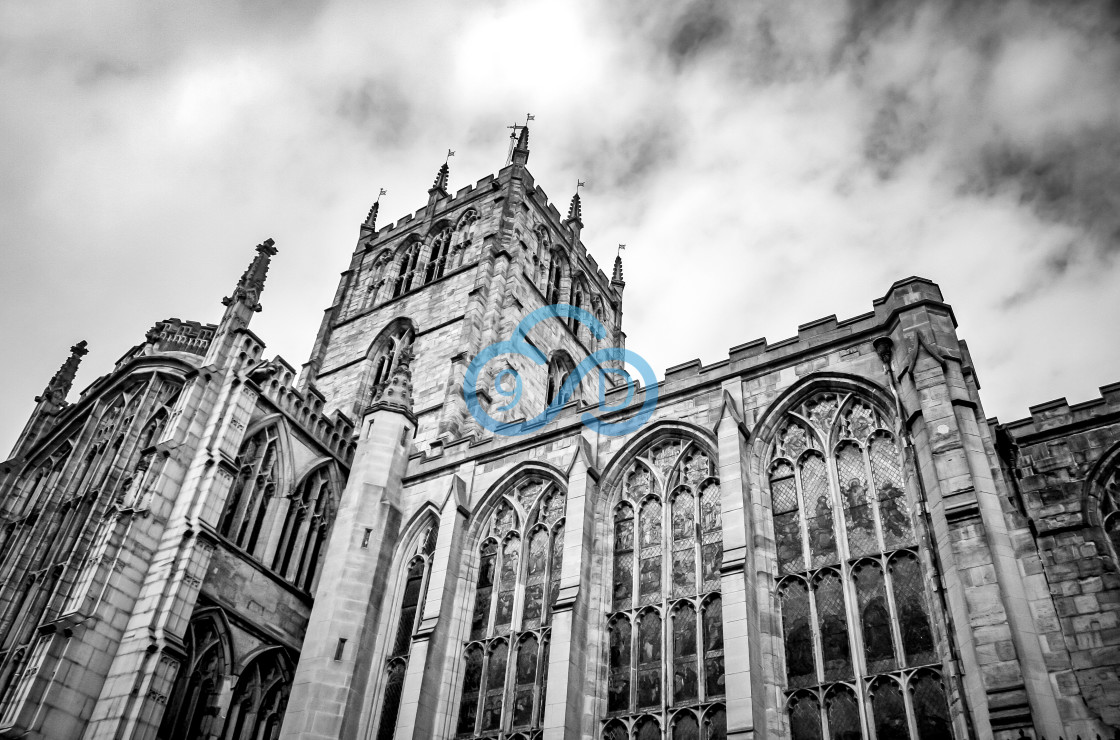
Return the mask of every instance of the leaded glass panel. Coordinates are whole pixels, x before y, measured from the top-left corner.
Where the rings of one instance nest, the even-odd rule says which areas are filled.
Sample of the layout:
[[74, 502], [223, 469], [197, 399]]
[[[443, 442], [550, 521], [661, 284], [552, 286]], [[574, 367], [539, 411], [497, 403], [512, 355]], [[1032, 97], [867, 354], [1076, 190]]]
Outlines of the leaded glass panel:
[[674, 720], [672, 731], [672, 740], [699, 740], [699, 727], [695, 715], [688, 711], [679, 712]]
[[938, 740], [952, 736], [950, 716], [944, 690], [940, 680], [932, 674], [923, 672], [913, 678], [910, 685], [919, 740]]
[[542, 614], [545, 580], [548, 567], [547, 561], [548, 555], [548, 532], [542, 528], [538, 528], [530, 537], [525, 594], [522, 625], [524, 629], [531, 629], [540, 626]]
[[475, 646], [467, 650], [465, 657], [464, 679], [458, 727], [458, 734], [472, 734], [475, 728], [483, 668], [483, 651], [481, 647]]
[[792, 698], [789, 715], [791, 734], [791, 740], [823, 740], [820, 709], [816, 698], [810, 695], [804, 694]]
[[633, 586], [633, 561], [634, 527], [633, 509], [629, 504], [623, 503], [616, 509], [615, 520], [614, 584], [613, 600], [615, 609], [627, 609], [631, 605]]
[[897, 446], [892, 438], [882, 435], [874, 438], [870, 444], [869, 451], [873, 479], [879, 504], [880, 521], [887, 550], [912, 544], [914, 540], [913, 528], [910, 520], [910, 513], [902, 483], [901, 464], [901, 457]]
[[722, 602], [720, 596], [715, 596], [705, 606], [703, 612], [703, 630], [702, 639], [705, 680], [705, 693], [707, 698], [724, 695], [725, 691], [725, 674], [722, 620]]
[[879, 566], [873, 563], [862, 563], [854, 572], [857, 589], [860, 622], [862, 631], [866, 663], [866, 673], [873, 674], [891, 670], [896, 667], [889, 609], [883, 574]]
[[704, 719], [703, 728], [704, 740], [726, 740], [726, 713], [722, 706], [717, 706], [710, 709]]
[[625, 616], [612, 620], [609, 627], [609, 661], [608, 712], [623, 712], [628, 710], [630, 706], [631, 646], [632, 636], [630, 622]]
[[641, 506], [640, 523], [640, 540], [639, 603], [644, 605], [653, 603], [661, 598], [662, 553], [661, 524], [661, 504], [655, 500], [648, 500]]
[[555, 527], [552, 537], [551, 559], [550, 566], [550, 585], [549, 600], [545, 616], [545, 622], [549, 621], [551, 610], [558, 596], [562, 571], [564, 539], [564, 524], [561, 523]]
[[658, 725], [657, 721], [649, 717], [644, 717], [637, 723], [635, 731], [635, 740], [661, 740], [660, 726]]
[[518, 563], [520, 548], [520, 539], [515, 535], [507, 539], [503, 547], [502, 553], [498, 595], [495, 616], [495, 629], [500, 633], [508, 631], [512, 620], [515, 592], [517, 583]]
[[800, 468], [803, 496], [806, 508], [807, 524], [811, 558], [811, 567], [815, 568], [823, 565], [837, 562], [837, 548], [831, 501], [831, 496], [827, 472], [823, 458], [814, 453], [809, 455], [802, 461]]
[[774, 521], [777, 556], [780, 572], [784, 574], [803, 571], [805, 564], [802, 543], [801, 523], [799, 513], [798, 496], [791, 466], [782, 462], [771, 473], [771, 498]]
[[787, 684], [790, 689], [816, 684], [816, 674], [810, 613], [808, 587], [799, 578], [788, 581], [782, 588], [781, 595], [783, 633], [785, 649], [787, 677]]
[[691, 604], [686, 603], [678, 607], [672, 618], [673, 678], [673, 703], [678, 704], [692, 702], [698, 699], [699, 693], [697, 670], [697, 635], [696, 614]]
[[661, 703], [661, 618], [655, 611], [646, 611], [638, 619], [637, 665], [637, 706], [641, 708], [654, 707]]
[[830, 740], [860, 740], [862, 736], [858, 705], [855, 697], [850, 690], [845, 687], [833, 689], [826, 698], [827, 717], [830, 734]]
[[876, 736], [876, 740], [910, 740], [908, 724], [903, 696], [897, 683], [889, 679], [879, 681], [871, 690], [871, 698]]
[[488, 659], [488, 666], [486, 674], [486, 684], [480, 729], [483, 731], [498, 730], [501, 724], [504, 693], [504, 686], [508, 649], [505, 642], [500, 641], [491, 649]]
[[874, 554], [880, 551], [875, 531], [873, 516], [869, 500], [866, 473], [862, 452], [855, 443], [845, 443], [837, 451], [837, 467], [847, 529], [849, 555], [854, 556]]
[[491, 596], [494, 583], [494, 575], [496, 563], [497, 545], [493, 540], [487, 540], [482, 547], [480, 555], [480, 564], [476, 590], [475, 604], [472, 617], [471, 638], [478, 639], [484, 636], [487, 630], [491, 603]]
[[834, 573], [827, 573], [816, 582], [814, 591], [824, 667], [824, 681], [835, 681], [853, 677], [846, 617], [845, 600], [840, 577]]
[[603, 732], [603, 740], [629, 740], [627, 729], [621, 722], [616, 721], [608, 723]]
[[920, 566], [915, 556], [908, 553], [892, 559], [890, 567], [896, 605], [898, 610], [899, 626], [907, 664], [913, 666], [928, 664], [936, 661], [935, 648], [924, 595], [924, 589]]
[[533, 698], [537, 673], [537, 664], [538, 642], [536, 636], [530, 635], [520, 642], [515, 670], [515, 683], [513, 699], [512, 723], [515, 727], [526, 726], [532, 723], [533, 717]]

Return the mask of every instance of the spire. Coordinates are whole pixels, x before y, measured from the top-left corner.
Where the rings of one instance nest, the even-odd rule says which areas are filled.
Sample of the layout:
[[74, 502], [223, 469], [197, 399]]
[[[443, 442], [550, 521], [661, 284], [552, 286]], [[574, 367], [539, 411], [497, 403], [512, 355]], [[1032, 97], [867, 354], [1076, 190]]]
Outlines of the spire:
[[449, 165], [446, 161], [441, 166], [438, 172], [433, 185], [429, 190], [429, 194], [439, 193], [446, 196], [447, 192], [449, 173]]
[[512, 162], [515, 164], [526, 165], [529, 157], [529, 127], [526, 125], [521, 127], [516, 143], [512, 153]]
[[582, 212], [581, 201], [577, 185], [577, 190], [572, 198], [567, 218], [565, 219], [564, 223], [570, 230], [572, 234], [572, 241], [574, 245], [579, 243], [581, 231], [584, 225], [582, 221]]
[[223, 298], [222, 304], [228, 307], [237, 302], [242, 302], [255, 312], [259, 312], [262, 308], [258, 300], [263, 289], [271, 257], [278, 253], [273, 241], [270, 237], [256, 247], [257, 254], [240, 279], [231, 297]]
[[565, 223], [576, 221], [582, 228], [582, 213], [581, 200], [578, 191], [576, 192], [571, 201], [568, 214]]
[[370, 210], [365, 221], [364, 225], [374, 230], [376, 229], [376, 223], [379, 207], [379, 201], [375, 201]]
[[611, 285], [616, 286], [620, 288], [625, 287], [625, 281], [623, 277], [623, 265], [620, 254], [616, 255], [614, 263], [613, 273], [611, 281]]
[[62, 405], [71, 389], [82, 357], [88, 353], [87, 342], [83, 340], [70, 348], [71, 354], [54, 375], [46, 387], [42, 395], [35, 398], [36, 402], [45, 401], [52, 402], [57, 405]]
[[409, 416], [413, 415], [413, 409], [411, 374], [410, 364], [414, 356], [412, 349], [405, 346], [399, 353], [388, 383], [384, 385], [373, 404], [371, 409], [388, 408], [402, 412]]

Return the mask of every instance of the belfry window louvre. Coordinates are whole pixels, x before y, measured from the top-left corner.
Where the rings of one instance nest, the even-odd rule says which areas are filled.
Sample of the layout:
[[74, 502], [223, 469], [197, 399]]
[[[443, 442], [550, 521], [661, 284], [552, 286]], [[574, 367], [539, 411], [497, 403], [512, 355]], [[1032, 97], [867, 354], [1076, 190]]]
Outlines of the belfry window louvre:
[[710, 454], [696, 442], [670, 438], [654, 443], [630, 463], [614, 496], [610, 573], [609, 611], [606, 615], [607, 647], [604, 740], [723, 740], [726, 733], [724, 657], [720, 571], [723, 549], [720, 486]]
[[424, 283], [426, 284], [443, 277], [449, 257], [452, 235], [451, 227], [447, 227], [438, 232], [432, 240], [429, 256], [425, 270]]
[[436, 541], [436, 525], [432, 522], [416, 540], [410, 556], [398, 613], [390, 634], [391, 640], [388, 646], [384, 672], [384, 685], [377, 736], [377, 740], [393, 740], [402, 698], [403, 686], [413, 638], [422, 616], [422, 607]]
[[781, 421], [769, 449], [768, 477], [777, 566], [777, 601], [780, 606], [787, 696], [786, 715], [792, 740], [835, 738], [901, 738], [919, 740], [953, 737], [933, 634], [918, 541], [904, 485], [901, 453], [887, 416], [854, 394], [821, 392], [790, 410]]
[[420, 253], [421, 242], [415, 241], [406, 247], [398, 259], [397, 275], [394, 283], [393, 298], [398, 297], [412, 290], [416, 276], [417, 265]]
[[557, 484], [541, 477], [528, 477], [503, 495], [497, 502], [480, 536], [475, 595], [464, 653], [464, 673], [457, 723], [458, 737], [487, 737], [501, 733], [524, 740], [539, 737], [543, 720], [551, 629], [551, 610], [558, 590], [561, 571], [567, 493]]

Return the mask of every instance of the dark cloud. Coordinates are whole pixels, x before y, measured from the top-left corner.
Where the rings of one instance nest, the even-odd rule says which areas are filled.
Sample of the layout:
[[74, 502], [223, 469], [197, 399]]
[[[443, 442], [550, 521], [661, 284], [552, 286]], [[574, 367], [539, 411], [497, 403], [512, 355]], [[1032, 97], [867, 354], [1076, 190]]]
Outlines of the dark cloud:
[[399, 84], [391, 80], [368, 78], [356, 86], [340, 89], [337, 98], [336, 114], [366, 134], [372, 145], [394, 147], [412, 139], [415, 134], [411, 125], [413, 108], [407, 93]]
[[727, 17], [724, 4], [715, 0], [702, 0], [691, 4], [675, 22], [672, 29], [667, 48], [670, 58], [678, 65], [682, 65], [715, 46], [720, 45], [726, 41], [731, 25]]

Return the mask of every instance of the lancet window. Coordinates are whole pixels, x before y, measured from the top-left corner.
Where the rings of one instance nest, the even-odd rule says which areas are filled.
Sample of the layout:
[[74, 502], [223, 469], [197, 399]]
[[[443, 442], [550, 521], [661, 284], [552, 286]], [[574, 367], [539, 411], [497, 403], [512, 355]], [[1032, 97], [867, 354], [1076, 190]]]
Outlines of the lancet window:
[[420, 255], [421, 242], [415, 241], [405, 248], [398, 260], [397, 276], [394, 283], [393, 297], [398, 297], [412, 290], [416, 276], [417, 263]]
[[769, 484], [784, 645], [787, 716], [793, 740], [832, 738], [915, 738], [921, 740], [952, 737], [925, 584], [927, 579], [911, 504], [904, 485], [902, 452], [889, 417], [856, 394], [824, 392], [813, 396], [785, 414], [769, 450]]
[[443, 277], [449, 257], [452, 235], [451, 227], [447, 227], [438, 232], [431, 242], [431, 248], [425, 272], [424, 284]]
[[401, 702], [403, 688], [413, 637], [422, 616], [422, 606], [436, 541], [436, 525], [431, 523], [414, 544], [411, 556], [407, 558], [408, 567], [399, 608], [390, 635], [392, 641], [388, 647], [384, 676], [384, 687], [377, 740], [393, 740]]
[[218, 527], [220, 533], [248, 552], [253, 554], [261, 535], [269, 505], [276, 495], [280, 469], [280, 443], [277, 425], [273, 424], [261, 429], [243, 443], [237, 459], [238, 471], [228, 495], [224, 511]]
[[493, 737], [503, 732], [507, 737], [519, 733], [526, 738], [539, 738], [544, 711], [552, 609], [559, 588], [562, 560], [566, 493], [556, 482], [532, 476], [501, 497], [487, 521], [477, 553], [478, 567], [469, 638], [464, 650], [464, 672], [456, 733], [462, 737]]
[[329, 466], [321, 465], [306, 476], [291, 499], [273, 562], [273, 570], [288, 581], [307, 591], [311, 591], [333, 519], [333, 510], [335, 497]]
[[712, 455], [697, 442], [672, 438], [652, 445], [629, 464], [614, 500], [610, 608], [607, 616], [607, 672], [606, 721], [603, 728], [603, 740], [661, 740], [722, 740], [725, 736], [725, 691], [721, 577], [723, 545], [720, 485]]
[[293, 665], [282, 649], [272, 649], [253, 660], [251, 664], [242, 670], [235, 686], [225, 730], [222, 736], [223, 740], [274, 740], [278, 737], [291, 686]]
[[187, 656], [185, 662], [179, 666], [175, 685], [157, 737], [168, 740], [193, 740], [197, 738], [217, 736], [219, 729], [219, 710], [223, 680], [228, 673], [230, 660], [219, 622], [210, 614], [193, 618], [188, 626], [185, 641]]

